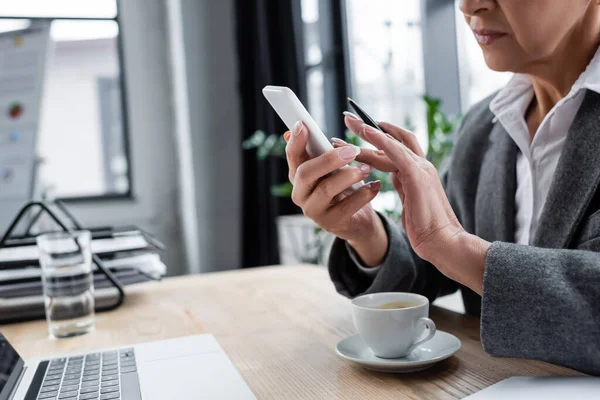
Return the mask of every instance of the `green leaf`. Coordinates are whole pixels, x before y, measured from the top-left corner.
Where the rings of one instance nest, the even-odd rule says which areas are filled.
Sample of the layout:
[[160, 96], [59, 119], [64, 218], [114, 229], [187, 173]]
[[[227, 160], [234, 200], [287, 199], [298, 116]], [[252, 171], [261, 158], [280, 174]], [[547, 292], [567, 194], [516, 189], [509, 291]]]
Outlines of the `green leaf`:
[[243, 140], [242, 145], [243, 149], [250, 149], [260, 147], [264, 142], [266, 138], [266, 134], [262, 131], [261, 130], [257, 130], [254, 134], [244, 141]]
[[291, 197], [293, 187], [292, 183], [288, 182], [280, 184], [277, 185], [273, 185], [270, 189], [271, 195], [278, 197], [284, 197], [288, 198]]
[[357, 135], [348, 129], [345, 133], [345, 141], [350, 144], [355, 146], [359, 146], [359, 148], [362, 144], [362, 139]]

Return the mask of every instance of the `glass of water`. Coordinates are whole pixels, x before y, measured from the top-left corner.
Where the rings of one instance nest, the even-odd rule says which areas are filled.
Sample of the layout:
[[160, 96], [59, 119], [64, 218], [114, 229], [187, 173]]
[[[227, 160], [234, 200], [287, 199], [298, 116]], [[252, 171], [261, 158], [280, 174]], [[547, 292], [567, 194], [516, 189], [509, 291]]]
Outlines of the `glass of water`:
[[94, 298], [93, 276], [91, 264], [91, 235], [89, 231], [65, 232], [43, 234], [37, 237], [37, 242], [42, 273], [46, 317], [48, 322], [50, 335], [57, 338], [70, 337], [87, 333], [95, 329]]

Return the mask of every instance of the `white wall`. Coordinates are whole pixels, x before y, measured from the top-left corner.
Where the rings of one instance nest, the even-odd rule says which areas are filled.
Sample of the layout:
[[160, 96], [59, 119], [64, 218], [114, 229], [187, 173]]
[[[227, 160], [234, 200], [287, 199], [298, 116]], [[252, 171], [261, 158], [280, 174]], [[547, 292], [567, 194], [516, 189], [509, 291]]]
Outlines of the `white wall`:
[[183, 187], [190, 182], [182, 181], [182, 190], [187, 192], [182, 204], [184, 224], [188, 224], [187, 230], [194, 230], [197, 247], [188, 249], [192, 254], [188, 257], [196, 263], [189, 268], [194, 272], [205, 272], [239, 268], [241, 263], [241, 164], [240, 121], [236, 51], [234, 0], [168, 0], [173, 72], [184, 76], [175, 76], [175, 97], [180, 104], [175, 105], [177, 109], [180, 177], [190, 176], [193, 181], [193, 187]]

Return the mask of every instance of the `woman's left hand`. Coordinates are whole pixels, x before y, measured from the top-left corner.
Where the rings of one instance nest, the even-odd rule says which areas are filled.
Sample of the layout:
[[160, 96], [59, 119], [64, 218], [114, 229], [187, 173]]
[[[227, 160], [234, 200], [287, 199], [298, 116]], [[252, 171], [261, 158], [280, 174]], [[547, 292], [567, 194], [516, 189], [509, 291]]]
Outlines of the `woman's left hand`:
[[[458, 220], [448, 200], [436, 169], [425, 157], [417, 142], [414, 134], [390, 124], [380, 123], [381, 128], [388, 133], [383, 133], [369, 126], [362, 124], [359, 135], [381, 151], [370, 153], [371, 157], [379, 157], [379, 165], [391, 171], [391, 180], [403, 203], [402, 223], [411, 245], [418, 256], [430, 262], [448, 277], [470, 287], [477, 292], [482, 293], [483, 273], [489, 243], [466, 232]], [[352, 121], [348, 121], [348, 126], [352, 125]]]

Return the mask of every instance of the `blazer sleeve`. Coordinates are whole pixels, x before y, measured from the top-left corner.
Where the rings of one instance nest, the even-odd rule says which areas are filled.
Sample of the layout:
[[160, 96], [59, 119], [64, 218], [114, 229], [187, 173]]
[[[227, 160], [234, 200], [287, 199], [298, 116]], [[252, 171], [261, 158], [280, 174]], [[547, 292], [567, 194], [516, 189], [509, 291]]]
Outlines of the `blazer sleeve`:
[[356, 264], [348, 250], [345, 242], [337, 237], [331, 250], [328, 266], [330, 276], [337, 291], [341, 294], [350, 298], [365, 294], [383, 292], [406, 291], [423, 294], [432, 301], [438, 297], [455, 292], [458, 288], [458, 284], [444, 276], [430, 263], [417, 256], [410, 244], [402, 227], [384, 216], [379, 214], [387, 231], [389, 242], [387, 253], [382, 264], [378, 267], [376, 273], [368, 273]]
[[486, 352], [493, 356], [528, 358], [540, 360], [573, 368], [589, 374], [600, 375], [600, 253], [600, 243], [592, 251], [561, 249], [548, 249], [494, 241], [487, 255], [483, 286], [481, 325], [481, 339]]

